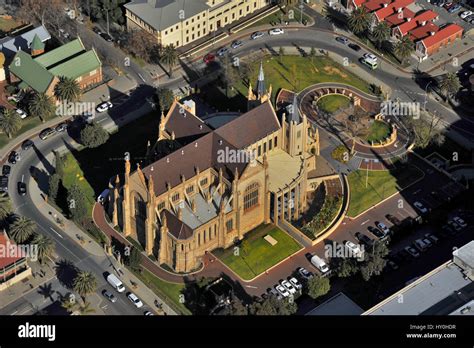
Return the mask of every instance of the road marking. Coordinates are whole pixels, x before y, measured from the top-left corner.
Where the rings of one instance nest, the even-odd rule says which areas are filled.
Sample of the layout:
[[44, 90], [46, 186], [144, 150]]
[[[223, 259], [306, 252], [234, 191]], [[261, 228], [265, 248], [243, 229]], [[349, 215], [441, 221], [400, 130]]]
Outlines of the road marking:
[[419, 189], [415, 191], [411, 194], [415, 195], [420, 192], [421, 192], [421, 189]]
[[249, 285], [247, 285], [244, 287], [255, 289], [259, 288], [258, 287]]
[[24, 182], [24, 174], [22, 174], [21, 181], [22, 182]]
[[59, 233], [57, 231], [50, 227], [51, 230], [55, 233], [61, 238], [64, 239], [64, 237]]
[[147, 82], [146, 81], [140, 73], [137, 73], [137, 74], [141, 79], [143, 82]]
[[101, 307], [101, 308], [105, 310], [106, 309], [108, 308], [108, 304], [105, 305]]
[[371, 219], [367, 219], [367, 220], [361, 223], [361, 226], [369, 222], [370, 220]]
[[10, 314], [13, 315], [14, 315], [18, 313], [18, 310], [16, 310], [12, 313]]

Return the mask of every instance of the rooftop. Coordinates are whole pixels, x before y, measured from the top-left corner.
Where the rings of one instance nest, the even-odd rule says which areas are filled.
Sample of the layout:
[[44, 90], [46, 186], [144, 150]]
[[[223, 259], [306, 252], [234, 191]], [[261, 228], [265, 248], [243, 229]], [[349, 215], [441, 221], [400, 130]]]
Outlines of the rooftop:
[[52, 37], [44, 26], [39, 26], [18, 36], [12, 37], [8, 36], [0, 40], [0, 49], [7, 57], [12, 56], [20, 50], [25, 51], [29, 51], [34, 38], [37, 35], [41, 42], [45, 42]]
[[339, 293], [327, 300], [323, 303], [307, 313], [305, 315], [316, 315], [320, 316], [329, 315], [350, 315], [357, 316], [363, 314], [363, 309], [360, 307], [342, 292]]
[[284, 189], [288, 183], [291, 183], [294, 179], [298, 178], [301, 173], [302, 167], [302, 157], [297, 156], [293, 157], [286, 152], [280, 149], [273, 149], [267, 156], [268, 163], [269, 185], [269, 190], [272, 192], [277, 192], [281, 189]]
[[[11, 248], [13, 247], [17, 247], [19, 253], [21, 252], [19, 247], [15, 245], [15, 244], [13, 240], [9, 239], [6, 233], [4, 232], [0, 232], [0, 245], [4, 252], [8, 252], [11, 255], [10, 253], [12, 249]], [[0, 258], [0, 269], [6, 268], [7, 267], [24, 258], [20, 256], [14, 257], [9, 257], [8, 254], [6, 255], [2, 255]]]
[[423, 43], [425, 47], [430, 47], [452, 36], [463, 32], [463, 28], [460, 26], [456, 24], [448, 24], [448, 25], [439, 30], [435, 35], [431, 36], [428, 37], [423, 40]]

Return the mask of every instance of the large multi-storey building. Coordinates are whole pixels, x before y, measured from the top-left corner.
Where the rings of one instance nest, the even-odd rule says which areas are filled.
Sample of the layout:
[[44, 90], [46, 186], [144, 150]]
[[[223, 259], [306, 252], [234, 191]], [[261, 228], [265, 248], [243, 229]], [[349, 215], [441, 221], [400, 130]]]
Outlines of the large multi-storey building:
[[162, 115], [157, 145], [148, 149], [148, 157], [152, 157], [161, 142], [175, 142], [180, 146], [177, 150], [132, 172], [130, 161], [126, 159], [123, 185], [118, 175], [111, 185], [112, 193], [109, 197], [109, 214], [114, 225], [119, 225], [126, 237], [130, 236], [142, 244], [147, 254], [155, 256], [160, 264], [165, 264], [176, 272], [189, 272], [199, 267], [206, 252], [219, 248], [227, 248], [261, 223], [277, 222], [282, 219], [289, 221], [299, 218], [307, 206], [308, 172], [315, 169], [319, 143], [318, 134], [298, 108], [295, 94], [278, 116], [270, 100], [271, 95], [265, 87], [263, 69], [261, 69], [256, 90], [249, 91], [249, 111], [230, 120], [225, 113], [216, 115], [228, 121], [215, 127], [196, 116], [192, 106], [175, 101], [167, 115]]
[[264, 8], [270, 4], [270, 0], [133, 0], [125, 5], [128, 30], [143, 29], [153, 35], [162, 46], [172, 45], [180, 47], [202, 38], [229, 24]]

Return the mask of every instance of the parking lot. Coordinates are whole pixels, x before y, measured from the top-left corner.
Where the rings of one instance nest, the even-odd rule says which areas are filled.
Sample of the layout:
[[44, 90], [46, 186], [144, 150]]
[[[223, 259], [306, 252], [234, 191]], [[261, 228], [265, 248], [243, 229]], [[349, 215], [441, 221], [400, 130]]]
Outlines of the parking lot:
[[[443, 24], [450, 23], [458, 24], [464, 28], [465, 32], [473, 28], [474, 26], [467, 21], [462, 19], [460, 16], [461, 13], [468, 10], [467, 8], [461, 6], [460, 9], [453, 13], [449, 13], [445, 7], [441, 6], [436, 6], [435, 3], [441, 0], [430, 0], [430, 2], [423, 0], [417, 1], [417, 5], [424, 9], [429, 9], [435, 11], [439, 15], [439, 19], [435, 23], [439, 26]], [[450, 1], [444, 0], [442, 3], [446, 4], [451, 2]]]

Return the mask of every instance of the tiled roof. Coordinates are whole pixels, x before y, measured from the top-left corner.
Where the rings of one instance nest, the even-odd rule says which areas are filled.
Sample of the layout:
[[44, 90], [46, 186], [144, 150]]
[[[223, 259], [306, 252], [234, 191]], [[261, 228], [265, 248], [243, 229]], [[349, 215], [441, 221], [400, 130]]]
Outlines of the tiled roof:
[[185, 138], [201, 135], [201, 136], [212, 131], [203, 121], [194, 115], [190, 112], [178, 102], [174, 102], [169, 112], [168, 111], [167, 119], [165, 127], [167, 132], [170, 133], [174, 132], [176, 139]]
[[449, 24], [443, 28], [438, 31], [435, 35], [427, 37], [423, 41], [424, 46], [428, 48], [447, 38], [452, 36], [463, 32], [463, 28], [460, 26], [456, 24]]
[[94, 50], [90, 50], [85, 52], [58, 65], [48, 70], [56, 76], [63, 76], [75, 79], [88, 73], [100, 67], [101, 63]]
[[409, 32], [409, 36], [412, 41], [415, 41], [423, 39], [431, 35], [431, 33], [435, 33], [439, 30], [438, 26], [431, 22], [427, 22], [424, 26], [421, 26], [417, 27]]
[[193, 236], [193, 230], [187, 225], [183, 222], [179, 220], [176, 216], [167, 210], [162, 211], [165, 217], [166, 215], [167, 225], [170, 233], [177, 239], [184, 240], [189, 238]]
[[391, 27], [393, 27], [401, 24], [407, 21], [408, 18], [414, 19], [413, 18], [415, 15], [415, 13], [409, 9], [408, 8], [404, 8], [401, 13], [401, 14], [397, 12], [385, 18], [385, 22]]
[[386, 7], [383, 7], [378, 10], [374, 13], [378, 20], [381, 21], [385, 19], [386, 17], [396, 13], [412, 3], [413, 3], [413, 0], [396, 0], [392, 2]]
[[[7, 267], [18, 261], [22, 259], [23, 257], [18, 256], [14, 257], [8, 257], [8, 255], [3, 256], [3, 254], [1, 258], [0, 256], [0, 269]], [[5, 251], [9, 250], [8, 248], [13, 246], [17, 247], [15, 244], [13, 240], [9, 239], [5, 232], [0, 232], [0, 244]], [[17, 251], [21, 251], [20, 249]]]
[[420, 26], [422, 22], [426, 22], [431, 21], [438, 17], [438, 14], [433, 11], [429, 10], [427, 10], [417, 15], [409, 21], [408, 20], [405, 22], [399, 25], [398, 28], [402, 36], [406, 35], [410, 30], [412, 30], [418, 26]]
[[375, 0], [373, 1], [369, 1], [364, 3], [363, 5], [367, 10], [368, 12], [372, 12], [382, 8], [384, 4], [390, 4], [391, 0]]
[[47, 29], [43, 26], [39, 26], [35, 28], [22, 34], [15, 37], [6, 37], [0, 40], [0, 48], [2, 52], [5, 56], [10, 57], [20, 50], [27, 51], [30, 49], [32, 43], [35, 36], [37, 35], [42, 42], [48, 41], [51, 37]]

